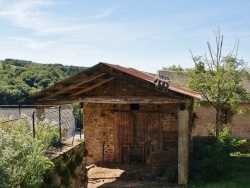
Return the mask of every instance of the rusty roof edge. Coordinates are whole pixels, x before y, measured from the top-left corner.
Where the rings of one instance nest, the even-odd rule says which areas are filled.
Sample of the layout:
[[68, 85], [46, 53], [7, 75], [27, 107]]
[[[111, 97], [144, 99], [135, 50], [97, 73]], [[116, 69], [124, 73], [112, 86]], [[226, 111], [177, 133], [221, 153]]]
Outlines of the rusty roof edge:
[[200, 94], [200, 93], [194, 91], [187, 88], [182, 87], [174, 85], [173, 83], [170, 83], [169, 88], [170, 89], [177, 92], [193, 97], [197, 99], [202, 100], [203, 98]]
[[103, 64], [115, 69], [126, 73], [141, 79], [147, 81], [152, 82], [152, 84], [157, 77], [155, 77], [148, 73], [143, 72], [133, 68], [124, 67], [119, 65], [111, 64], [103, 62], [100, 62], [100, 64]]

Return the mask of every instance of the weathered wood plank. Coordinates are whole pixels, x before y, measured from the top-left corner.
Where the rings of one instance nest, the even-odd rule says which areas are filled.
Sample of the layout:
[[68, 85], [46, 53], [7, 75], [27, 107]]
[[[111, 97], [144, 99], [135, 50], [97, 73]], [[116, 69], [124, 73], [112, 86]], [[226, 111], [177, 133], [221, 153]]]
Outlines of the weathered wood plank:
[[106, 74], [107, 73], [97, 73], [99, 74], [95, 74], [86, 78], [79, 82], [76, 82], [75, 84], [60, 88], [60, 86], [58, 90], [59, 91], [55, 91], [51, 94], [49, 96], [43, 97], [37, 100], [40, 101], [41, 101], [48, 98], [52, 98], [64, 93], [76, 88], [85, 83], [87, 83], [96, 79]]
[[99, 103], [114, 103], [123, 104], [140, 103], [149, 103], [160, 104], [177, 103], [185, 103], [190, 102], [186, 99], [181, 100], [179, 99], [158, 98], [142, 98], [144, 97], [134, 98], [129, 96], [125, 98], [109, 97], [107, 97], [87, 98], [82, 99], [82, 101], [86, 102]]
[[146, 99], [140, 98], [133, 98], [127, 97], [129, 98], [123, 98], [107, 97], [103, 96], [103, 97], [92, 98], [88, 97], [88, 98], [75, 97], [58, 99], [57, 98], [45, 99], [42, 101], [36, 101], [35, 105], [36, 104], [39, 104], [56, 105], [68, 104], [76, 102], [81, 102], [98, 103], [102, 103], [121, 104], [130, 104], [132, 103], [145, 104], [149, 103], [154, 104], [163, 104], [178, 103], [176, 104], [182, 103], [186, 103], [190, 102], [186, 99], [185, 100], [173, 99], [162, 99], [164, 98], [157, 100], [159, 99], [151, 98]]
[[69, 95], [68, 97], [76, 96], [85, 92], [89, 91], [102, 85], [110, 81], [115, 79], [117, 77], [111, 77], [106, 79], [105, 79], [91, 86], [85, 88], [73, 93], [74, 94]]

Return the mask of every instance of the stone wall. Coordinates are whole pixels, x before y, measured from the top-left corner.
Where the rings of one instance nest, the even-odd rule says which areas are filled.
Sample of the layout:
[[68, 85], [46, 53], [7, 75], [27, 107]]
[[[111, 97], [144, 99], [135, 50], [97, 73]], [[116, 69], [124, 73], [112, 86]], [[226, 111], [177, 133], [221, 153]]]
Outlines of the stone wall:
[[[124, 97], [135, 97], [146, 98], [147, 96], [151, 98], [152, 97], [165, 97], [167, 96], [160, 92], [157, 92], [151, 88], [152, 89], [146, 88], [141, 86], [142, 83], [136, 83], [132, 81], [130, 82], [127, 81], [122, 79], [116, 79], [114, 80], [96, 88], [96, 89], [89, 91], [88, 94], [89, 97], [109, 96], [114, 96], [115, 98]], [[170, 93], [171, 93], [171, 91], [167, 91]], [[148, 84], [147, 81], [146, 84]]]
[[215, 123], [215, 111], [213, 108], [209, 107], [196, 107], [194, 110], [197, 116], [197, 118], [195, 122], [195, 126], [193, 128], [192, 135], [195, 136], [205, 136], [212, 135], [212, 133], [213, 127], [212, 127]]
[[[212, 131], [214, 130], [215, 118], [215, 112], [214, 108], [208, 107], [198, 107], [194, 110], [196, 113], [198, 118], [195, 124], [195, 126], [193, 132], [193, 136], [205, 136], [212, 135]], [[231, 118], [230, 129], [232, 136], [236, 137], [249, 138], [250, 138], [250, 116], [249, 114], [245, 115], [234, 114]], [[246, 104], [243, 106], [250, 109], [250, 106]]]
[[62, 151], [56, 151], [48, 153], [48, 155], [51, 161], [55, 164], [55, 168], [53, 172], [46, 177], [44, 183], [41, 187], [52, 188], [70, 188], [68, 187], [77, 188], [87, 188], [88, 180], [87, 176], [86, 161], [87, 151], [85, 147], [85, 143], [81, 141], [78, 142], [74, 142], [76, 143], [72, 146], [70, 142], [70, 144], [65, 144]]
[[94, 163], [98, 163], [102, 162], [102, 160], [107, 162], [111, 162], [115, 160], [114, 153], [114, 139], [115, 141], [114, 134], [114, 112], [112, 112], [112, 108], [113, 106], [114, 105], [110, 104], [87, 103], [84, 107], [84, 137], [87, 149], [88, 149], [88, 156], [87, 163], [89, 164]]
[[[233, 115], [233, 116], [231, 120], [231, 126], [230, 130], [231, 130], [233, 136], [238, 137], [246, 138], [250, 139], [250, 114], [245, 114], [247, 115]], [[250, 105], [249, 104], [245, 104], [243, 105], [246, 109], [250, 109]]]
[[[130, 112], [130, 104], [125, 104], [117, 105], [119, 104], [89, 103], [85, 103], [84, 108], [84, 137], [87, 149], [88, 149], [88, 155], [87, 164], [106, 162], [104, 163], [116, 162], [115, 147], [116, 132], [115, 121], [115, 113], [121, 111]], [[176, 153], [178, 146], [178, 114], [179, 104], [170, 104], [140, 104], [140, 111], [145, 112], [158, 112], [161, 114], [161, 118], [162, 146], [163, 150], [167, 150], [169, 149], [176, 148]]]

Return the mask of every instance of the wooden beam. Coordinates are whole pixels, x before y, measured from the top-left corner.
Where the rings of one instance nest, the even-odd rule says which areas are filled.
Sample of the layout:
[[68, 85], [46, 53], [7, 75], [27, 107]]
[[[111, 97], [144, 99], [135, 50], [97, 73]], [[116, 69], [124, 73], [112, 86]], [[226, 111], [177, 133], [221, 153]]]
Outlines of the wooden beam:
[[159, 104], [176, 103], [186, 103], [190, 102], [190, 101], [186, 99], [184, 100], [175, 99], [161, 98], [142, 98], [144, 97], [136, 98], [109, 98], [111, 97], [105, 98], [101, 98], [97, 97], [99, 98], [86, 98], [82, 99], [83, 102], [96, 103], [111, 103], [115, 104], [115, 103], [119, 104], [123, 104], [140, 103], [146, 103]]
[[89, 82], [102, 76], [106, 74], [107, 73], [98, 73], [100, 74], [96, 74], [86, 78], [81, 81], [76, 83], [76, 84], [73, 85], [73, 84], [66, 87], [62, 88], [56, 92], [55, 90], [52, 95], [51, 93], [49, 96], [45, 96], [45, 97], [39, 99], [38, 101], [41, 101], [45, 99], [52, 98], [61, 94], [69, 91], [76, 88], [85, 83]]
[[49, 100], [39, 101], [35, 101], [35, 103], [33, 104], [38, 105], [49, 105], [53, 106], [62, 105], [73, 104], [71, 103], [81, 102], [80, 100], [75, 98], [76, 99], [69, 99], [65, 100], [61, 99], [60, 101], [60, 99], [56, 100]]
[[115, 79], [117, 77], [111, 77], [106, 79], [105, 79], [93, 85], [83, 89], [68, 96], [67, 97], [77, 96], [78, 95], [84, 93], [100, 86], [110, 81]]
[[179, 99], [158, 98], [154, 97], [148, 97], [144, 98], [142, 97], [138, 98], [128, 97], [125, 98], [121, 97], [120, 98], [114, 97], [100, 96], [102, 97], [89, 97], [85, 98], [77, 97], [66, 98], [56, 99], [49, 99], [41, 101], [36, 101], [35, 104], [39, 105], [43, 104], [44, 105], [58, 105], [71, 104], [77, 102], [82, 102], [97, 103], [101, 103], [120, 104], [129, 104], [133, 103], [146, 104], [148, 103], [153, 104], [161, 104], [180, 103], [190, 103], [190, 100], [186, 99], [179, 100]]

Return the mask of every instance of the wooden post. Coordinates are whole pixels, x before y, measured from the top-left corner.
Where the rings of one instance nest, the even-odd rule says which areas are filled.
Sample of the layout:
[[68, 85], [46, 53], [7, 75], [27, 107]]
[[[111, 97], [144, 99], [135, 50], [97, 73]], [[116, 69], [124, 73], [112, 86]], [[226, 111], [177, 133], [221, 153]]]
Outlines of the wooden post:
[[32, 115], [32, 122], [33, 134], [33, 138], [35, 138], [35, 110]]
[[178, 184], [182, 185], [186, 185], [188, 181], [188, 164], [189, 144], [189, 120], [189, 113], [187, 109], [185, 108], [185, 104], [181, 104], [180, 107], [180, 109], [178, 113]]
[[43, 107], [36, 107], [36, 111], [35, 111], [37, 119], [39, 120], [43, 120], [44, 118], [45, 108]]

